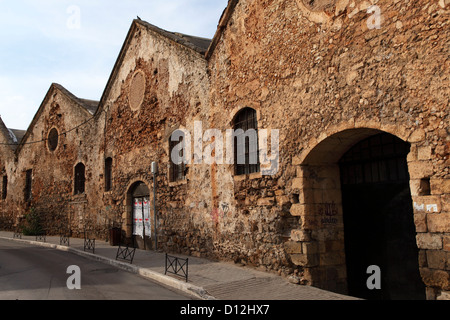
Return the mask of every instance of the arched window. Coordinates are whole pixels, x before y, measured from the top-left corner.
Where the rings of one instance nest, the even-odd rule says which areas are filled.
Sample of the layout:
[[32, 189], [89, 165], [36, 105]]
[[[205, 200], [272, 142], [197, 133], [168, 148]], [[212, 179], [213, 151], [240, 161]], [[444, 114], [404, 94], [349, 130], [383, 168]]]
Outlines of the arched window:
[[[185, 174], [186, 170], [186, 167], [184, 159], [184, 153], [183, 155], [184, 150], [183, 145], [185, 137], [183, 130], [176, 130], [169, 139], [169, 149], [170, 165], [169, 170], [170, 182], [174, 182], [184, 180], [186, 176]], [[176, 137], [173, 139], [176, 141], [172, 141], [172, 137]]]
[[85, 165], [82, 163], [78, 163], [75, 167], [74, 187], [74, 193], [75, 195], [79, 194], [83, 194], [85, 191]]
[[24, 190], [25, 201], [31, 201], [32, 197], [32, 179], [33, 173], [32, 169], [30, 169], [26, 171], [25, 189]]
[[3, 200], [6, 199], [7, 195], [7, 187], [8, 179], [7, 175], [5, 175], [3, 176], [2, 191], [2, 198]]
[[233, 122], [233, 127], [234, 131], [233, 135], [234, 143], [234, 154], [235, 174], [240, 175], [253, 173], [261, 171], [260, 170], [258, 140], [258, 132], [257, 115], [254, 109], [246, 107], [238, 112]]
[[105, 159], [105, 176], [104, 174], [105, 182], [105, 191], [110, 191], [112, 188], [112, 158], [108, 157], [110, 158]]

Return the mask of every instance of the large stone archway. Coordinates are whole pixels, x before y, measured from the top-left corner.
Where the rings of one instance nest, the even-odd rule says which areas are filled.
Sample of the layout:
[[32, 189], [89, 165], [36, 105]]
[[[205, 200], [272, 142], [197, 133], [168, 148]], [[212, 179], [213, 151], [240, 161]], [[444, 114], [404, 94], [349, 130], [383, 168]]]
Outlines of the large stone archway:
[[[357, 250], [346, 242], [346, 238], [362, 242], [359, 248], [364, 251], [374, 249], [364, 247], [364, 243], [368, 238], [355, 239], [357, 232], [352, 234], [351, 225], [348, 219], [356, 219], [351, 213], [353, 209], [349, 203], [355, 202], [348, 187], [343, 188], [341, 159], [352, 147], [372, 137], [383, 136], [392, 137], [408, 146], [407, 151], [402, 155], [407, 174], [406, 156], [409, 151], [409, 144], [389, 134], [377, 129], [365, 128], [355, 128], [337, 132], [325, 138], [308, 152], [304, 157], [299, 167], [297, 181], [299, 202], [291, 207], [291, 214], [300, 217], [300, 227], [291, 233], [291, 240], [300, 244], [301, 249], [291, 255], [293, 263], [303, 267], [305, 277], [311, 285], [341, 293], [361, 295], [354, 287], [355, 281], [360, 282], [364, 279], [362, 286], [365, 286], [365, 280], [370, 276], [365, 274], [355, 279], [353, 275], [355, 265], [352, 261], [357, 261], [361, 255], [350, 250]], [[403, 187], [407, 186], [406, 196], [410, 209], [406, 214], [407, 220], [414, 226], [411, 195], [408, 176]], [[363, 189], [356, 186], [354, 190], [362, 192], [358, 197], [367, 196], [363, 201], [372, 201], [376, 204], [384, 202], [375, 200], [377, 194], [371, 194], [370, 188]], [[370, 203], [374, 212], [382, 213], [389, 211], [386, 207], [377, 207]], [[409, 242], [415, 244], [415, 230], [409, 234]], [[416, 246], [415, 269], [418, 276], [417, 248]], [[386, 294], [382, 296], [374, 296], [371, 298], [393, 298]], [[396, 196], [394, 191], [384, 196]], [[396, 204], [390, 203], [391, 206], [400, 206], [400, 202]], [[384, 265], [383, 276], [388, 268]], [[365, 234], [363, 229], [359, 236]], [[364, 225], [361, 229], [370, 227]], [[381, 232], [379, 228], [374, 232]], [[378, 196], [383, 192], [379, 191]]]

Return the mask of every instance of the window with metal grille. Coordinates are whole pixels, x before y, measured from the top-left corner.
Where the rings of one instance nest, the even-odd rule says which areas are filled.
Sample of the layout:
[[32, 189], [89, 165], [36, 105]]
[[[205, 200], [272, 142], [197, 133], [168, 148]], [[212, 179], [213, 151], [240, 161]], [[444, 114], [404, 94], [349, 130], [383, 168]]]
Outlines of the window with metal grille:
[[7, 187], [8, 179], [6, 175], [3, 176], [2, 187], [2, 198], [3, 200], [6, 199], [7, 195]]
[[112, 158], [108, 158], [106, 159], [105, 160], [105, 176], [104, 174], [105, 180], [105, 191], [110, 191], [112, 188]]
[[32, 197], [32, 169], [26, 171], [26, 175], [25, 186], [24, 195], [25, 201], [30, 201]]
[[234, 154], [235, 174], [240, 175], [254, 173], [260, 171], [259, 153], [258, 144], [258, 133], [257, 116], [255, 110], [247, 107], [238, 112], [233, 122], [234, 136]]
[[183, 160], [184, 155], [183, 153], [183, 149], [182, 147], [178, 153], [173, 154], [174, 149], [184, 141], [184, 135], [181, 135], [179, 141], [173, 141], [170, 137], [169, 142], [169, 148], [170, 150], [169, 155], [171, 159], [169, 172], [170, 178], [170, 182], [174, 182], [186, 179], [185, 178], [185, 172], [186, 168], [185, 164]]
[[78, 163], [75, 168], [74, 194], [76, 195], [79, 194], [83, 194], [85, 191], [85, 165], [82, 163]]
[[406, 157], [409, 152], [410, 148], [409, 144], [390, 134], [382, 133], [363, 140], [351, 148], [340, 160], [341, 178], [344, 185], [350, 185], [370, 183], [393, 182], [409, 181], [409, 175], [407, 166]]

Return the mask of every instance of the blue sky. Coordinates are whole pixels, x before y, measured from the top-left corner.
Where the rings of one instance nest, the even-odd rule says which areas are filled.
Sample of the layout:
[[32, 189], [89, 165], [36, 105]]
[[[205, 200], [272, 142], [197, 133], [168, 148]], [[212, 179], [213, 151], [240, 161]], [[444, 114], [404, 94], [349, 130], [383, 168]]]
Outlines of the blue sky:
[[7, 127], [17, 129], [27, 129], [53, 81], [60, 84], [80, 98], [99, 100], [132, 22], [137, 16], [163, 29], [209, 38], [213, 37], [220, 17], [229, 0], [88, 0], [79, 1], [53, 0], [0, 0], [0, 114]]

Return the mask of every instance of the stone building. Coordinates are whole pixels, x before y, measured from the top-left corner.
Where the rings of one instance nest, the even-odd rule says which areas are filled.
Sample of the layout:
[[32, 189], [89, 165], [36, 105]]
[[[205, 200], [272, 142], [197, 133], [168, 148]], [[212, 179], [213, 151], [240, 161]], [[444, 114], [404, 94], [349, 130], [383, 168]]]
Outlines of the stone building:
[[[450, 228], [449, 1], [325, 0], [230, 0], [218, 24], [217, 32], [212, 40], [166, 31], [138, 19], [133, 22], [100, 101], [79, 99], [58, 84], [52, 85], [27, 131], [10, 130], [0, 122], [0, 170], [2, 175], [1, 228], [11, 230], [20, 226], [31, 212], [39, 217], [47, 233], [56, 234], [68, 229], [75, 237], [87, 232], [106, 239], [112, 227], [121, 227], [123, 239], [142, 247], [233, 261], [295, 278], [305, 284], [367, 298], [384, 299], [410, 298], [444, 299], [450, 296]], [[249, 163], [254, 149], [245, 149], [246, 163], [220, 160], [235, 159], [236, 144], [224, 154], [217, 152], [228, 129], [269, 131], [269, 142], [278, 131], [277, 169], [267, 174], [267, 163]], [[192, 145], [180, 154], [187, 163], [173, 163], [171, 156], [177, 145], [172, 140], [173, 132], [185, 132], [184, 140]], [[380, 266], [382, 290], [368, 290], [366, 282], [370, 265]], [[151, 169], [151, 162], [158, 162], [159, 170], [155, 181]], [[153, 189], [156, 183], [156, 215], [153, 207]]]

